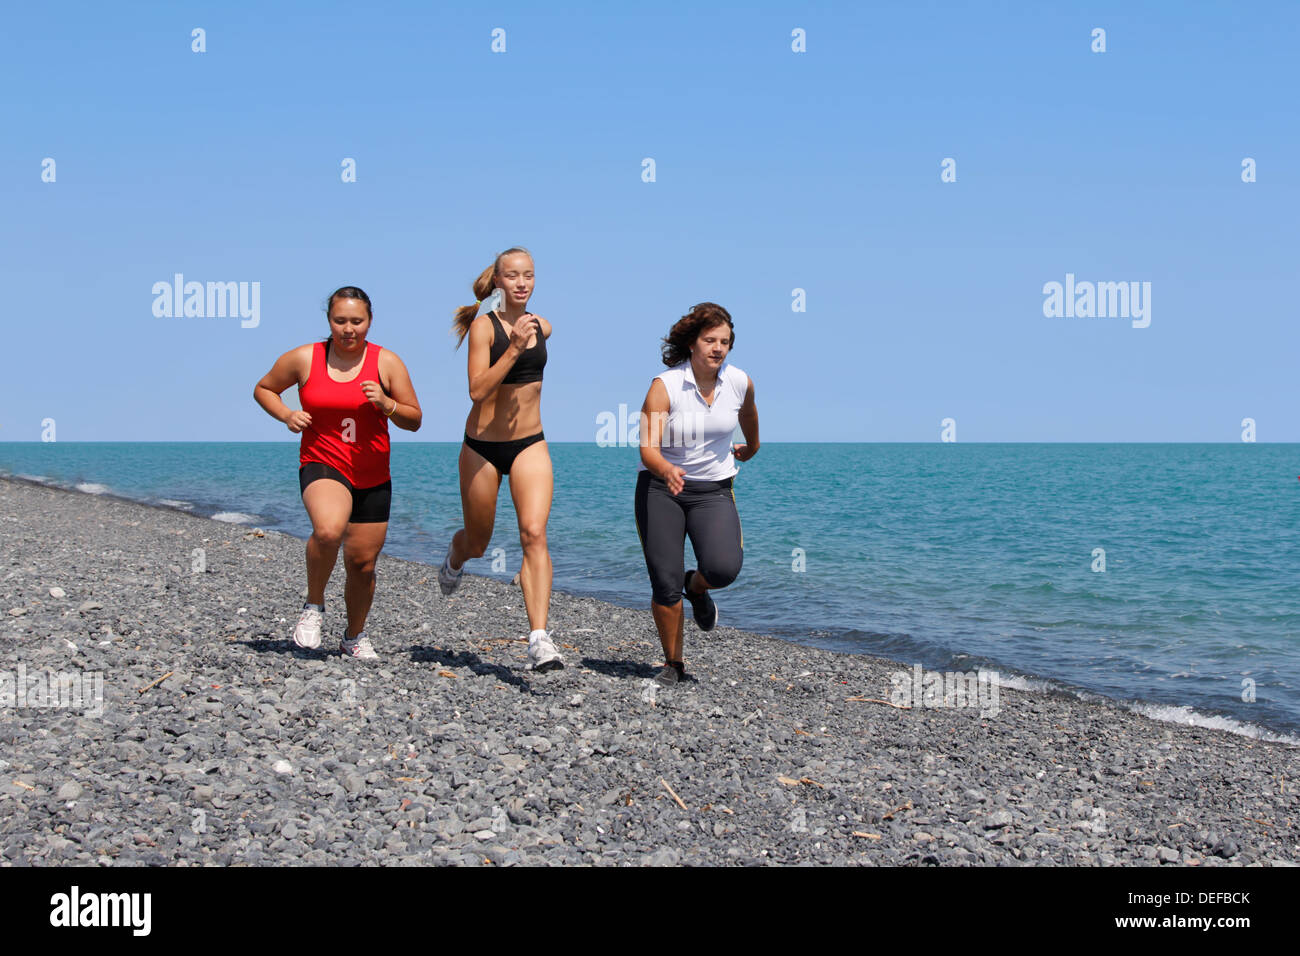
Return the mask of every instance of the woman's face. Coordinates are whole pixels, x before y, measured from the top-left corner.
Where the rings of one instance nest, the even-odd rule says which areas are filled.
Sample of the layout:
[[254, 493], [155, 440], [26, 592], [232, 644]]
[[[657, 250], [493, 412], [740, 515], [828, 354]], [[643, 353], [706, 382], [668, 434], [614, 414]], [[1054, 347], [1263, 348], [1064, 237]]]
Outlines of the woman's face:
[[496, 280], [496, 285], [504, 290], [507, 304], [522, 309], [526, 304], [531, 296], [535, 284], [533, 262], [529, 256], [523, 253], [515, 253], [500, 259]]
[[371, 320], [366, 303], [360, 299], [350, 298], [336, 298], [329, 312], [329, 321], [332, 337], [341, 348], [350, 350], [364, 344]]
[[701, 331], [692, 348], [693, 359], [704, 367], [716, 371], [726, 358], [730, 348], [731, 330], [728, 324], [722, 323]]

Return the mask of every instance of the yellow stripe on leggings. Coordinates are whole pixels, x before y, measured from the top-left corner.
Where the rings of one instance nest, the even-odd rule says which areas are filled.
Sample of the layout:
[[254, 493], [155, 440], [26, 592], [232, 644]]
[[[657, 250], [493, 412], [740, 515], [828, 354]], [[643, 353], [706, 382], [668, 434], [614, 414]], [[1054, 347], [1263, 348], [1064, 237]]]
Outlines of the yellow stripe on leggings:
[[[740, 526], [741, 536], [741, 544], [742, 552], [744, 547], [743, 538], [743, 522], [740, 521], [737, 507], [738, 526]], [[733, 499], [733, 505], [736, 504], [734, 488], [734, 483], [731, 489], [731, 495]]]

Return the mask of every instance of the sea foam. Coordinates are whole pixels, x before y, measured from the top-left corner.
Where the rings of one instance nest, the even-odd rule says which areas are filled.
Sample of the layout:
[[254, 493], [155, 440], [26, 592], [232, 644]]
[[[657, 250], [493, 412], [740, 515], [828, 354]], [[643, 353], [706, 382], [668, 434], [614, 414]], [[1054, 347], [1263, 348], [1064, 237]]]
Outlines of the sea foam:
[[229, 523], [244, 524], [252, 524], [258, 521], [258, 516], [254, 515], [250, 515], [238, 512], [221, 512], [211, 516], [212, 520]]

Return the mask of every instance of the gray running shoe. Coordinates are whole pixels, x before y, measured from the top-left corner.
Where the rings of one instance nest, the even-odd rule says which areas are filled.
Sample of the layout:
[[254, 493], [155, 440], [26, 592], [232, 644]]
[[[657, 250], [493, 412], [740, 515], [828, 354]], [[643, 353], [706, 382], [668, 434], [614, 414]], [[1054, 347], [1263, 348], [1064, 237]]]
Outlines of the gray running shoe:
[[666, 662], [662, 670], [655, 676], [654, 680], [661, 686], [672, 686], [685, 681], [684, 665], [680, 662]]
[[343, 637], [340, 646], [340, 654], [347, 658], [364, 661], [372, 661], [380, 659], [364, 631], [353, 638]]
[[292, 638], [295, 645], [302, 649], [313, 650], [319, 648], [321, 641], [323, 614], [315, 605], [308, 604], [304, 608], [295, 627]]
[[451, 551], [449, 546], [448, 552], [438, 572], [438, 582], [443, 596], [449, 596], [460, 584], [464, 570], [463, 564], [459, 570], [452, 571], [450, 565], [450, 555]]

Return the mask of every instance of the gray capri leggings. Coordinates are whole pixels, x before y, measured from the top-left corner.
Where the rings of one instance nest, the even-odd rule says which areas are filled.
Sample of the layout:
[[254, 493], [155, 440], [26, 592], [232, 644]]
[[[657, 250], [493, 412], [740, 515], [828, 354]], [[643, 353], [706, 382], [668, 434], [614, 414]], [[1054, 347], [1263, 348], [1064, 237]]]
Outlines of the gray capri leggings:
[[638, 474], [635, 497], [635, 518], [651, 582], [653, 601], [661, 606], [672, 607], [681, 601], [685, 574], [684, 559], [684, 540], [688, 534], [698, 562], [698, 570], [713, 588], [726, 587], [737, 578], [743, 562], [743, 536], [730, 478], [720, 481], [685, 481], [683, 490], [675, 496], [670, 493], [664, 481], [646, 470]]

